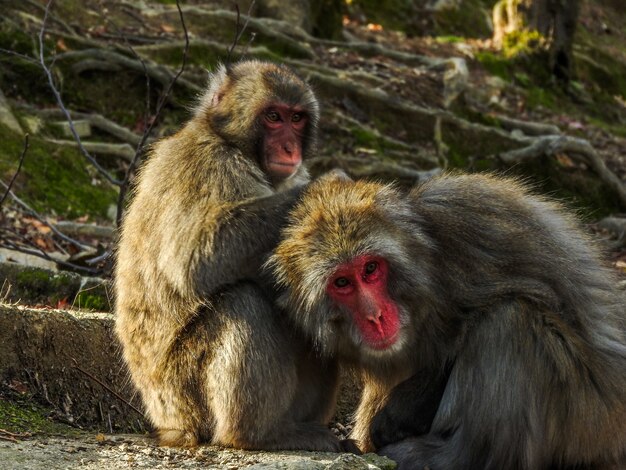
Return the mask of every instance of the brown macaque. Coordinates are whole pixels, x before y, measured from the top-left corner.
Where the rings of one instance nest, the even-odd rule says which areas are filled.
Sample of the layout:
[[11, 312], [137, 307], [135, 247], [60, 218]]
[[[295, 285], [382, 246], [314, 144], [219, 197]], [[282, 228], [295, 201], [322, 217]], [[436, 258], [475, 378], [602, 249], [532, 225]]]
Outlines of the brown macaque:
[[626, 454], [626, 306], [623, 293], [617, 292], [615, 274], [601, 263], [598, 253], [573, 219], [558, 205], [535, 195], [514, 179], [485, 175], [442, 175], [413, 188], [408, 194], [382, 184], [331, 180], [311, 184], [291, 214], [282, 239], [269, 263], [285, 291], [279, 302], [326, 357], [336, 357], [363, 370], [365, 388], [357, 413], [353, 436], [365, 451], [375, 449], [397, 461], [400, 469], [460, 470], [622, 468]]
[[116, 329], [128, 367], [162, 445], [192, 446], [203, 442], [248, 449], [298, 449], [338, 451], [351, 444], [339, 441], [327, 426], [334, 410], [337, 388], [337, 365], [335, 359], [317, 357], [311, 344], [290, 326], [283, 312], [275, 304], [276, 294], [260, 268], [279, 239], [280, 226], [309, 178], [302, 162], [313, 153], [319, 116], [317, 101], [309, 85], [284, 66], [250, 60], [227, 67], [221, 66], [210, 78], [210, 84], [192, 116], [179, 132], [158, 142], [140, 172], [133, 200], [124, 219], [116, 266]]

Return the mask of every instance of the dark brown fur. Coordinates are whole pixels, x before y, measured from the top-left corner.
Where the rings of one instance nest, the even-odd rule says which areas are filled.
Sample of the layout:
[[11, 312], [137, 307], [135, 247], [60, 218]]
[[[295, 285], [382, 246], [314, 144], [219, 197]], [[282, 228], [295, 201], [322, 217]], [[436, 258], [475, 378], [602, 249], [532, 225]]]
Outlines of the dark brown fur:
[[302, 153], [305, 160], [313, 150], [319, 106], [309, 86], [285, 67], [250, 60], [216, 71], [191, 120], [176, 134], [157, 143], [141, 171], [134, 196], [123, 225], [116, 270], [116, 328], [133, 381], [141, 393], [146, 410], [157, 431], [161, 444], [190, 446], [205, 442], [242, 448], [339, 450], [341, 445], [326, 426], [333, 412], [337, 385], [336, 361], [316, 358], [306, 340], [293, 332], [274, 302], [274, 291], [259, 278], [259, 267], [278, 240], [279, 229], [308, 176], [302, 166], [293, 177], [276, 184], [261, 169], [263, 129], [259, 119], [267, 105], [279, 104], [305, 110], [309, 123], [302, 138]]
[[[283, 300], [295, 321], [328, 357], [339, 357], [362, 368], [366, 386], [356, 417], [354, 436], [367, 451], [378, 445], [382, 453], [398, 460], [401, 469], [496, 469], [607, 468], [624, 458], [626, 451], [626, 370], [625, 303], [612, 272], [602, 264], [595, 249], [574, 220], [556, 204], [533, 195], [515, 180], [483, 175], [446, 175], [424, 183], [405, 196], [392, 187], [363, 182], [329, 181], [311, 186], [294, 212], [270, 264], [287, 291]], [[366, 348], [348, 313], [329, 300], [325, 288], [337, 265], [373, 252], [389, 261], [389, 294], [399, 307], [402, 327], [398, 342], [384, 351]]]

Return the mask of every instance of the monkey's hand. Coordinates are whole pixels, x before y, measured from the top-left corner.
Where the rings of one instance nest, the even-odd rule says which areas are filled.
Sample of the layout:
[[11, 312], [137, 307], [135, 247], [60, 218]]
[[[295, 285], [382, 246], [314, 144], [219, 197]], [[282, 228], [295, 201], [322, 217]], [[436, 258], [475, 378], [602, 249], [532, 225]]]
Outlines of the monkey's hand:
[[450, 373], [452, 365], [448, 365], [443, 371], [420, 370], [414, 375], [398, 385], [392, 390], [386, 404], [373, 418], [370, 429], [371, 438], [375, 447], [379, 449], [383, 446], [402, 440], [408, 437], [421, 435], [429, 432], [443, 395]]
[[351, 453], [357, 455], [361, 455], [362, 453], [356, 443], [353, 439], [344, 439], [340, 441], [340, 445], [343, 452]]
[[353, 181], [351, 177], [341, 168], [335, 168], [320, 176], [320, 177], [315, 180], [318, 182], [323, 182], [336, 179], [346, 181]]
[[370, 430], [371, 434], [371, 440], [377, 450], [387, 445], [403, 440], [408, 437], [428, 432], [430, 426], [429, 422], [427, 426], [421, 426], [421, 429], [409, 429], [403, 425], [404, 418], [395, 413], [394, 407], [384, 406], [375, 416], [372, 421]]

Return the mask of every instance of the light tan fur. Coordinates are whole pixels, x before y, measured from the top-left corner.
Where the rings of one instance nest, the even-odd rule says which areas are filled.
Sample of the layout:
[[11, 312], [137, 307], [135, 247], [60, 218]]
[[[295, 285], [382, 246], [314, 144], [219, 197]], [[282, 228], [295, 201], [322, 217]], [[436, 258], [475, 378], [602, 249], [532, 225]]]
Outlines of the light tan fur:
[[258, 122], [265, 108], [272, 105], [296, 106], [307, 113], [309, 124], [301, 140], [304, 160], [314, 151], [319, 108], [311, 88], [286, 67], [260, 61], [246, 61], [229, 67], [219, 66], [191, 118], [178, 133], [155, 144], [140, 172], [132, 201], [123, 222], [116, 267], [116, 328], [130, 372], [162, 445], [192, 446], [204, 442], [243, 448], [339, 450], [340, 444], [326, 426], [332, 414], [337, 386], [337, 367], [334, 361], [316, 357], [307, 341], [294, 332], [275, 303], [273, 288], [262, 279], [260, 267], [278, 239], [279, 229], [309, 175], [302, 165], [293, 176], [274, 185], [259, 165], [263, 128]]

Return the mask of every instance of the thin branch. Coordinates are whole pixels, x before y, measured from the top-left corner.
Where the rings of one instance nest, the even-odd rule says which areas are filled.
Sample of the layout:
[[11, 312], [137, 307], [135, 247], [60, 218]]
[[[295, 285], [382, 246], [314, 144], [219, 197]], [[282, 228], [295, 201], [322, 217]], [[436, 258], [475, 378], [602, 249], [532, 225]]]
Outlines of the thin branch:
[[174, 85], [182, 74], [185, 68], [188, 56], [189, 46], [189, 37], [182, 10], [178, 0], [175, 0], [184, 34], [185, 40], [185, 45], [180, 68], [169, 84], [166, 90], [160, 97], [157, 103], [155, 114], [148, 127], [144, 132], [141, 140], [137, 146], [135, 155], [130, 163], [120, 188], [120, 193], [118, 199], [116, 222], [119, 228], [121, 225], [123, 214], [123, 207], [130, 181], [134, 174], [136, 166], [143, 151], [144, 146], [161, 113], [163, 107], [171, 93]]
[[46, 220], [27, 204], [14, 194], [10, 189], [4, 182], [0, 181], [0, 185], [4, 187], [8, 192], [11, 196], [13, 200], [33, 217], [45, 225], [50, 228], [53, 233], [63, 240], [73, 245], [82, 250], [90, 248], [78, 241], [71, 238], [61, 232], [57, 230], [55, 226], [51, 224]]
[[256, 38], [256, 32], [252, 32], [250, 35], [250, 38], [248, 42], [244, 48], [242, 52], [242, 57], [245, 57], [247, 54], [250, 47]]
[[239, 5], [235, 3], [236, 15], [237, 13], [236, 22], [236, 31], [234, 39], [232, 44], [228, 51], [226, 62], [229, 65], [231, 61], [231, 56], [241, 37], [247, 28], [248, 24], [250, 20], [252, 8], [253, 8], [256, 0], [252, 0], [249, 6], [245, 23], [240, 29], [240, 14]]
[[53, 0], [48, 0], [45, 9], [41, 28], [39, 34], [39, 62], [47, 77], [49, 85], [56, 99], [58, 105], [63, 112], [68, 122], [72, 134], [78, 145], [81, 152], [104, 177], [113, 185], [119, 186], [122, 182], [116, 179], [109, 174], [82, 145], [81, 140], [75, 128], [71, 115], [65, 107], [60, 94], [54, 83], [54, 80], [50, 69], [46, 64], [44, 57], [44, 37], [49, 10]]
[[100, 385], [106, 390], [139, 414], [141, 416], [145, 418], [144, 414], [129, 401], [124, 398], [116, 392], [110, 387], [93, 375], [81, 368], [75, 358], [71, 358], [74, 363], [73, 367]]
[[27, 152], [29, 147], [29, 134], [25, 134], [24, 139], [24, 146], [22, 151], [17, 169], [10, 181], [8, 185], [6, 186], [4, 195], [0, 200], [0, 207], [2, 205], [9, 194], [14, 183], [17, 177], [20, 172]]
[[39, 64], [39, 61], [29, 56], [13, 51], [2, 48], [0, 48], [0, 52], [9, 55], [17, 57], [26, 61], [33, 64]]
[[[64, 267], [71, 270], [83, 272], [86, 274], [95, 275], [99, 274], [100, 270], [77, 265], [51, 256], [40, 248], [27, 240], [23, 240], [35, 249], [24, 248], [10, 241], [6, 240], [1, 242], [0, 243], [0, 247], [4, 247], [10, 250], [15, 251], [34, 256], [53, 262], [59, 266]], [[19, 234], [13, 231], [4, 228], [0, 228], [1, 231], [7, 232], [19, 237]]]
[[[112, 24], [122, 38], [125, 44], [131, 53], [140, 63], [143, 69], [146, 82], [146, 97], [145, 101], [146, 107], [144, 114], [143, 126], [144, 130], [148, 127], [150, 112], [150, 107], [151, 101], [150, 97], [151, 93], [151, 86], [150, 77], [146, 63], [143, 58], [139, 55], [130, 43], [127, 37], [120, 29], [114, 21], [107, 17], [107, 23]], [[134, 11], [126, 9], [123, 9], [124, 12], [136, 20], [138, 20], [144, 27], [148, 27], [142, 20], [141, 15], [136, 15]], [[138, 148], [136, 152], [140, 150]]]

